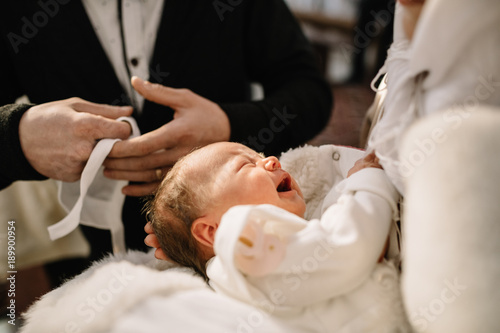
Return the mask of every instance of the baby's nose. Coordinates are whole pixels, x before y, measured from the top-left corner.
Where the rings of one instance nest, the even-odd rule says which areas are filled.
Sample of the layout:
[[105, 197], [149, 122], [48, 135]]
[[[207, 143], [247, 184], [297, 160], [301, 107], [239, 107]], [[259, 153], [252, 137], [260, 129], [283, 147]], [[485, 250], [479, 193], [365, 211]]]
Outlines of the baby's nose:
[[276, 157], [272, 156], [268, 157], [267, 156], [265, 163], [265, 169], [269, 171], [273, 171], [281, 168], [281, 165], [279, 161]]

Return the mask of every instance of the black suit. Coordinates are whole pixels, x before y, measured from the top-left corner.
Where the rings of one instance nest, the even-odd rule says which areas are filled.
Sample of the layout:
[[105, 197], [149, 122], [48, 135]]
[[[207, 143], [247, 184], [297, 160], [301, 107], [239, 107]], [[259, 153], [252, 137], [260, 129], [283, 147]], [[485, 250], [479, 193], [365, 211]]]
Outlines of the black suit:
[[[299, 27], [282, 0], [247, 0], [229, 3], [221, 1], [232, 9], [219, 14], [213, 5], [217, 2], [202, 0], [166, 0], [153, 56], [150, 65], [150, 80], [171, 87], [187, 88], [219, 104], [228, 115], [231, 125], [231, 140], [245, 143], [269, 154], [276, 154], [301, 144], [314, 136], [325, 126], [331, 110], [331, 90], [317, 69], [313, 51], [301, 32]], [[112, 104], [127, 104], [127, 98], [103, 50], [80, 1], [72, 0], [17, 0], [4, 3], [0, 15], [0, 28], [2, 35], [0, 42], [0, 105], [11, 103], [19, 96], [27, 94], [31, 102], [37, 104], [74, 97], [79, 97], [93, 102]], [[144, 248], [144, 219], [138, 216], [142, 204], [138, 198], [127, 198], [123, 214], [128, 245], [132, 248]], [[172, 109], [146, 101], [142, 113], [135, 115], [142, 133], [156, 129], [172, 119]], [[20, 156], [20, 149], [0, 147], [3, 156], [7, 153], [15, 155], [7, 162], [21, 161], [16, 168], [1, 166], [0, 179], [2, 186], [22, 177], [17, 176], [18, 169], [28, 169], [35, 179], [36, 174]], [[249, 83], [254, 81], [262, 83], [267, 98], [258, 102], [250, 102]], [[90, 236], [95, 258], [110, 247], [109, 242], [96, 241]], [[4, 107], [0, 115], [1, 119], [13, 119], [12, 114], [23, 109], [12, 108], [8, 110]]]

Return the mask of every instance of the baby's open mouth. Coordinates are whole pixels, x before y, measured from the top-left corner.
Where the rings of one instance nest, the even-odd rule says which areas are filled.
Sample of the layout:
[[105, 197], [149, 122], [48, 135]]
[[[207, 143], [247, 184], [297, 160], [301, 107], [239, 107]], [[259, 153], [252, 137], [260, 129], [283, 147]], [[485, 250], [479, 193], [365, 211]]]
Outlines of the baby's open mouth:
[[287, 192], [292, 190], [291, 185], [291, 179], [289, 175], [287, 173], [279, 184], [277, 188], [277, 192]]

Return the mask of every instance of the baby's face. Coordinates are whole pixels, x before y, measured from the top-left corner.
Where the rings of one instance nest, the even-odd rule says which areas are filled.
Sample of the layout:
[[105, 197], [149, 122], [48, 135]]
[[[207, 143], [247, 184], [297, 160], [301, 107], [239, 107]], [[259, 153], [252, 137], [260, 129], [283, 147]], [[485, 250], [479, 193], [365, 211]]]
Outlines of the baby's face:
[[301, 190], [293, 178], [285, 171], [281, 169], [281, 165], [276, 157], [263, 157], [247, 147], [240, 144], [224, 142], [220, 142], [206, 147], [206, 154], [199, 154], [198, 158], [203, 158], [199, 162], [203, 162], [207, 172], [215, 173], [213, 191], [213, 202], [210, 206], [209, 213], [220, 218], [230, 208], [237, 205], [262, 204], [271, 204], [277, 206], [297, 215], [303, 217], [305, 210], [305, 204]]

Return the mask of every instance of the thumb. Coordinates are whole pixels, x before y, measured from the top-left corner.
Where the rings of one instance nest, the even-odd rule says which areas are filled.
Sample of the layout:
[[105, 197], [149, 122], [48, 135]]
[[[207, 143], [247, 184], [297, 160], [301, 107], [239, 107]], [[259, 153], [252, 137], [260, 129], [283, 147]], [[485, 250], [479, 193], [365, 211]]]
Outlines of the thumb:
[[84, 100], [80, 100], [72, 104], [75, 111], [89, 113], [94, 115], [98, 115], [103, 117], [112, 119], [116, 119], [123, 116], [130, 116], [134, 109], [130, 106], [116, 106], [103, 104], [99, 104], [90, 102]]
[[187, 101], [186, 94], [187, 89], [176, 89], [164, 86], [160, 84], [152, 83], [148, 81], [145, 81], [135, 76], [131, 78], [131, 83], [135, 90], [140, 94], [146, 99], [155, 103], [166, 106], [176, 109], [185, 105]]

